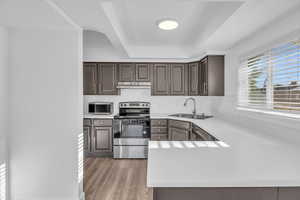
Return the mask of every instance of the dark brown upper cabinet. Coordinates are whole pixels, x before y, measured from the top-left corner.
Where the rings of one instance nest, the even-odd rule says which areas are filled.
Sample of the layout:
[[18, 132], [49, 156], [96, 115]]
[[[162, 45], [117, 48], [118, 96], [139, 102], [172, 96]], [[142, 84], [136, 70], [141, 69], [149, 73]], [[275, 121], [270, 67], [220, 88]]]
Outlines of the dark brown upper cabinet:
[[120, 64], [119, 65], [119, 81], [122, 82], [134, 82], [135, 80], [135, 75], [136, 71], [135, 68], [135, 64], [133, 63], [122, 63]]
[[169, 64], [154, 64], [153, 69], [152, 89], [152, 95], [169, 95], [170, 91], [170, 68]]
[[195, 96], [199, 95], [199, 62], [195, 62], [193, 63], [189, 63], [188, 68], [188, 74], [189, 92], [188, 92], [190, 96]]
[[116, 64], [110, 63], [84, 63], [83, 70], [83, 83], [84, 95], [117, 95], [118, 91], [116, 87], [117, 81], [117, 69]]
[[224, 96], [224, 56], [213, 55], [211, 56], [207, 56], [198, 62], [187, 63], [104, 63], [84, 63], [83, 77], [84, 87], [84, 95], [117, 95], [119, 90], [117, 88], [118, 82], [134, 82], [138, 81], [143, 82], [152, 82], [151, 90], [153, 95], [162, 96], [169, 96], [173, 95], [182, 96], [188, 95], [193, 96]]
[[177, 64], [171, 64], [170, 69], [170, 95], [179, 95], [184, 96], [182, 95], [187, 95], [187, 73], [187, 69], [186, 64], [179, 64], [175, 63]]
[[224, 96], [224, 56], [221, 56], [218, 55], [214, 56], [208, 56], [203, 59], [200, 61], [199, 80], [199, 90], [200, 96]]
[[103, 63], [98, 65], [98, 94], [103, 95], [117, 95], [118, 93], [118, 91], [116, 87], [117, 81], [117, 68], [116, 64], [110, 63]]
[[207, 90], [207, 66], [208, 68], [207, 62], [207, 58], [205, 58], [200, 61], [199, 71], [199, 75], [198, 78], [199, 76], [198, 82], [199, 80], [199, 95], [202, 96], [206, 96], [208, 95]]
[[84, 63], [83, 68], [83, 91], [84, 95], [96, 95], [98, 90], [97, 87], [97, 64], [95, 63]]
[[150, 64], [144, 63], [146, 64], [141, 63], [137, 63], [135, 67], [136, 67], [136, 81], [147, 82], [151, 81]]

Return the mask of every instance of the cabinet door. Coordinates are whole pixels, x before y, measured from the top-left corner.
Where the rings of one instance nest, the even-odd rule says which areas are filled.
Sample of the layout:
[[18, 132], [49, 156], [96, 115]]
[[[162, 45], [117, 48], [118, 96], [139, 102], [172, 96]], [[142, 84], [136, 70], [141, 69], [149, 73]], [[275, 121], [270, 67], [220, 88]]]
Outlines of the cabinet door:
[[290, 188], [279, 188], [278, 199], [279, 200], [299, 200], [300, 198], [300, 187], [292, 187]]
[[207, 96], [208, 94], [208, 88], [207, 71], [208, 65], [207, 58], [203, 58], [205, 59], [201, 60], [200, 64], [199, 77], [200, 78], [199, 83], [199, 88], [200, 96]]
[[83, 127], [84, 145], [84, 152], [91, 152], [91, 127], [87, 126], [85, 126]]
[[[191, 188], [166, 188], [160, 187], [162, 188], [154, 188], [155, 199], [164, 200], [181, 200], [185, 199], [190, 200], [277, 200], [277, 188], [247, 188], [243, 187], [239, 188], [229, 188], [231, 187], [225, 188], [199, 188], [195, 187]], [[283, 200], [289, 200], [288, 198]]]
[[99, 94], [104, 95], [114, 95], [118, 94], [116, 86], [117, 82], [116, 69], [116, 65], [111, 63], [102, 63], [104, 64], [99, 64], [98, 69], [98, 82]]
[[184, 141], [189, 140], [189, 131], [187, 130], [175, 128], [169, 128], [169, 139], [173, 141]]
[[134, 82], [135, 80], [135, 64], [131, 63], [121, 63], [123, 64], [119, 64], [119, 81], [124, 82]]
[[171, 88], [171, 95], [184, 95], [186, 94], [187, 82], [186, 84], [187, 79], [186, 74], [186, 69], [185, 64], [171, 64], [170, 73], [171, 80], [170, 84]]
[[167, 64], [155, 64], [153, 68], [153, 74], [152, 91], [152, 95], [169, 95], [169, 65]]
[[95, 63], [84, 63], [83, 68], [83, 91], [84, 95], [93, 95], [97, 94], [97, 64]]
[[112, 152], [112, 127], [94, 127], [93, 143], [92, 148], [93, 152], [95, 153]]
[[136, 64], [136, 81], [147, 82], [151, 81], [150, 80], [150, 68], [149, 64]]
[[206, 139], [203, 138], [195, 132], [192, 131], [190, 136], [190, 140], [193, 141], [203, 141]]
[[191, 96], [195, 96], [199, 95], [199, 64], [198, 62], [194, 63], [190, 63], [189, 66], [189, 95]]
[[224, 96], [224, 56], [216, 55], [212, 56], [208, 56], [207, 59], [207, 81], [206, 79], [207, 85], [207, 95], [210, 96]]

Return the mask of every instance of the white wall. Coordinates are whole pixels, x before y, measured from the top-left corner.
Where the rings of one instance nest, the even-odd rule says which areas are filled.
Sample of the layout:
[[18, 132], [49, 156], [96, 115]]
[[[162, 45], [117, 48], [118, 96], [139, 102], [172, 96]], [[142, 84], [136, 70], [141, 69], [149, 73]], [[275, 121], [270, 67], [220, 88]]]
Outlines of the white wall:
[[238, 81], [238, 71], [240, 60], [256, 52], [260, 52], [272, 46], [284, 41], [293, 39], [300, 38], [300, 26], [299, 22], [300, 16], [299, 8], [293, 11], [295, 12], [290, 12], [275, 21], [254, 34], [250, 37], [240, 42], [228, 51], [225, 58], [225, 90], [226, 96], [219, 107], [220, 107], [220, 114], [227, 120], [232, 121], [238, 124], [252, 129], [254, 133], [258, 132], [262, 133], [262, 136], [289, 142], [298, 145], [300, 144], [300, 137], [299, 133], [300, 129], [300, 125], [299, 120], [289, 119], [282, 117], [265, 114], [255, 113], [247, 111], [238, 111], [236, 108], [237, 103]]
[[9, 30], [9, 60], [10, 64], [9, 71], [9, 90], [10, 94], [9, 105], [10, 118], [9, 122], [10, 130], [9, 141], [11, 184], [11, 200], [71, 200], [78, 199], [77, 166], [77, 136], [82, 130], [82, 120], [81, 111], [82, 107], [81, 92], [81, 33], [76, 30], [72, 31], [31, 29], [14, 29]]
[[83, 31], [83, 59], [86, 61], [92, 61], [112, 59], [117, 59], [123, 56], [114, 48], [112, 44], [108, 38], [105, 34], [99, 32], [86, 30], [87, 31]]
[[8, 117], [7, 107], [8, 105], [8, 73], [8, 41], [7, 43], [8, 38], [7, 29], [4, 27], [0, 27], [0, 165], [4, 163], [8, 164], [7, 163], [7, 153], [6, 149], [7, 145], [7, 139], [8, 125], [7, 127]]
[[[185, 96], [151, 96], [151, 89], [122, 89], [120, 96], [111, 96], [107, 95], [103, 96], [90, 96], [86, 95], [84, 98], [85, 105], [84, 108], [86, 114], [87, 112], [87, 106], [88, 102], [101, 101], [105, 101], [114, 102], [114, 113], [117, 114], [118, 112], [118, 103], [124, 101], [146, 101], [151, 103], [151, 113], [160, 114], [188, 113], [192, 113], [193, 105], [190, 101], [186, 107], [184, 107], [184, 101], [189, 97]], [[214, 114], [218, 111], [218, 107], [215, 105], [220, 105], [216, 102], [222, 101], [223, 97], [195, 97], [197, 104], [197, 112], [199, 113], [206, 112], [204, 113]]]
[[5, 159], [5, 151], [6, 137], [8, 129], [7, 124], [7, 119], [8, 91], [8, 78], [7, 80], [8, 72], [8, 45], [7, 41], [8, 37], [6, 28], [0, 26], [0, 165]]

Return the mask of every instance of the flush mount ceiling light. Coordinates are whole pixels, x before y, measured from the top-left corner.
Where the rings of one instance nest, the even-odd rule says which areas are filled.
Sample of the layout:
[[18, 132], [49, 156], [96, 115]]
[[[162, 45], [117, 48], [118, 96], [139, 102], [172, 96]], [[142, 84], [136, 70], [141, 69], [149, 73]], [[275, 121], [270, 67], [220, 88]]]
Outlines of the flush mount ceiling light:
[[157, 24], [160, 29], [165, 30], [172, 30], [177, 28], [178, 26], [178, 22], [176, 20], [172, 19], [162, 19], [164, 20], [159, 20]]

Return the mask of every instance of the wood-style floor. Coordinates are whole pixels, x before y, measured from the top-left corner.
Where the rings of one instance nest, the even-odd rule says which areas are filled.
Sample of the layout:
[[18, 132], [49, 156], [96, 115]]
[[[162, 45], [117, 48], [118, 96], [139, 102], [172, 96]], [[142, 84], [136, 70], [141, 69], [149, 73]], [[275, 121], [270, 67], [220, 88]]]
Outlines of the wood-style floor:
[[125, 159], [119, 160], [115, 160], [111, 158], [86, 158], [84, 164], [84, 189], [86, 197], [86, 200], [153, 200], [153, 190], [146, 187], [147, 161], [145, 160], [129, 160]]

